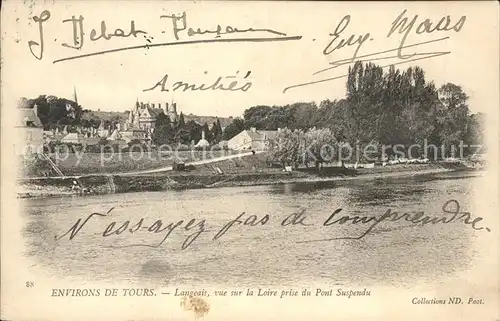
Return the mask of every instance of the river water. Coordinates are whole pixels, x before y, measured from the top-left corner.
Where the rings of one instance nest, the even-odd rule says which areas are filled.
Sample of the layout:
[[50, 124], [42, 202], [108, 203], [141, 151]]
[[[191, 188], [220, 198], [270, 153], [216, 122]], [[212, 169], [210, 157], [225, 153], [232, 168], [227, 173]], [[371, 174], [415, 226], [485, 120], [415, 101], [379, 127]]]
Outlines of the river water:
[[[400, 178], [370, 179], [345, 182], [330, 182], [223, 188], [195, 190], [135, 193], [100, 196], [51, 198], [22, 200], [26, 209], [23, 214], [26, 255], [33, 262], [33, 268], [50, 275], [73, 280], [122, 281], [138, 285], [173, 286], [190, 285], [264, 286], [294, 286], [318, 283], [331, 285], [362, 284], [410, 285], [416, 282], [430, 280], [444, 280], [468, 269], [477, 252], [475, 240], [485, 231], [477, 231], [463, 223], [415, 225], [408, 222], [382, 222], [363, 238], [310, 242], [315, 240], [360, 236], [371, 224], [337, 224], [322, 226], [324, 222], [335, 209], [343, 208], [338, 215], [381, 216], [389, 209], [401, 212], [423, 211], [428, 215], [440, 217], [445, 216], [441, 208], [446, 201], [456, 198], [463, 210], [471, 211], [475, 218], [473, 186], [483, 178], [475, 173], [447, 173]], [[255, 225], [234, 224], [218, 240], [212, 238], [225, 225], [243, 212], [242, 221], [254, 214], [259, 220], [268, 214], [268, 223]], [[168, 231], [150, 232], [146, 229], [160, 219], [164, 228], [168, 223], [184, 221], [157, 247]], [[85, 220], [92, 212], [105, 213], [114, 208], [107, 216], [92, 216], [70, 241], [69, 234], [59, 239], [80, 219]], [[206, 230], [186, 249], [180, 249], [186, 237], [197, 231], [197, 223], [204, 219]], [[302, 225], [280, 226], [288, 215], [302, 211], [307, 216]], [[131, 222], [121, 235], [102, 236], [109, 224], [116, 221], [113, 232], [127, 220]], [[188, 232], [184, 228], [190, 219], [196, 219]], [[142, 227], [132, 233], [130, 229], [136, 227], [142, 218]], [[488, 225], [486, 216], [482, 226]]]

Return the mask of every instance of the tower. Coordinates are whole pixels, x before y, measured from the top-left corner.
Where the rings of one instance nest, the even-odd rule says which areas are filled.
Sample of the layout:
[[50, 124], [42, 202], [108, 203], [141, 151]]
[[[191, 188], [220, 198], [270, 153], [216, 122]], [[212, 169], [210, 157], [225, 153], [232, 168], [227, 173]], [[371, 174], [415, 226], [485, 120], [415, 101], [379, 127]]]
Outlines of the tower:
[[167, 117], [168, 115], [172, 123], [176, 123], [178, 119], [178, 117], [176, 108], [176, 104], [177, 103], [173, 102], [172, 103], [168, 111]]
[[167, 102], [166, 101], [164, 111], [165, 115], [167, 115], [168, 117], [169, 113], [169, 103]]
[[129, 113], [128, 119], [128, 123], [131, 124], [133, 123], [134, 115], [133, 116], [134, 112], [132, 109]]

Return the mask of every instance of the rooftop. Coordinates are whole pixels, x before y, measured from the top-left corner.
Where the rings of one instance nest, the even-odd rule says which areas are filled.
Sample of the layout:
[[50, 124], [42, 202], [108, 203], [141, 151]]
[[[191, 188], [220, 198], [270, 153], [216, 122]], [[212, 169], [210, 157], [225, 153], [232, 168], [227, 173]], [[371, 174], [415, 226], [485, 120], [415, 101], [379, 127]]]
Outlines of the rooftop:
[[35, 113], [35, 112], [33, 108], [19, 108], [19, 126], [26, 127], [28, 127], [43, 128], [43, 124], [41, 122], [39, 118]]

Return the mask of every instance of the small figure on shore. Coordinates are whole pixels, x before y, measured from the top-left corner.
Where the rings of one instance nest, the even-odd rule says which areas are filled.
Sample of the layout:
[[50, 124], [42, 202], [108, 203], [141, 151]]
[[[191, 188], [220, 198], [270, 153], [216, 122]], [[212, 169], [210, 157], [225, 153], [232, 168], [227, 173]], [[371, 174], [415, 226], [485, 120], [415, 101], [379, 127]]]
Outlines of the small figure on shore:
[[72, 188], [71, 186], [72, 191], [80, 191], [80, 187], [77, 181], [78, 180], [73, 180], [73, 181], [72, 184], [73, 182]]

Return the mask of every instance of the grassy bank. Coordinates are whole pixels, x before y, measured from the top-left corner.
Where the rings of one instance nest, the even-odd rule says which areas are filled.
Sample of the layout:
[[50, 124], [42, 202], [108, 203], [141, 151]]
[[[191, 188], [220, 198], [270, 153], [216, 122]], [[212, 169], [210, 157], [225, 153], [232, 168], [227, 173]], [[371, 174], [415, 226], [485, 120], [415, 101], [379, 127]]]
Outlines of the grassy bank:
[[152, 191], [159, 191], [236, 186], [245, 186], [279, 184], [293, 182], [306, 182], [339, 180], [337, 181], [377, 177], [404, 176], [443, 172], [452, 170], [439, 164], [419, 165], [398, 165], [369, 169], [347, 170], [340, 168], [331, 168], [319, 175], [313, 171], [304, 171], [285, 172], [277, 170], [262, 171], [258, 169], [236, 172], [230, 172], [229, 170], [229, 161], [224, 168], [228, 171], [222, 174], [215, 174], [201, 168], [190, 172], [177, 172], [171, 171], [156, 175], [140, 175], [132, 176], [110, 175], [89, 175], [78, 178], [78, 189], [74, 188], [74, 178], [41, 178], [21, 180], [19, 185], [21, 189], [19, 193], [20, 197], [34, 197], [68, 195], [87, 195]]
[[141, 152], [105, 153], [85, 153], [78, 155], [73, 153], [69, 154], [49, 154], [48, 156], [65, 175], [72, 176], [98, 174], [114, 174], [135, 171], [151, 170], [160, 168], [170, 166], [175, 162], [189, 162], [220, 157], [235, 154], [237, 152], [220, 150], [221, 151], [209, 151], [205, 152], [201, 151], [186, 151], [157, 153], [157, 151], [140, 153]]
[[[268, 155], [264, 153], [244, 156], [221, 160], [212, 163], [190, 166], [184, 171], [163, 171], [152, 174], [121, 175], [119, 173], [160, 168], [172, 165], [174, 161], [180, 161], [189, 162], [230, 155], [230, 152], [220, 151], [210, 154], [190, 151], [164, 157], [156, 154], [152, 154], [137, 161], [139, 155], [129, 154], [116, 155], [85, 154], [81, 156], [71, 155], [63, 161], [59, 160], [59, 165], [64, 174], [80, 176], [76, 179], [68, 177], [28, 178], [20, 180], [18, 195], [22, 197], [27, 197], [69, 195], [85, 195], [150, 191], [158, 191], [178, 189], [210, 188], [228, 186], [240, 186], [274, 184], [280, 184], [290, 182], [302, 182], [357, 179], [375, 177], [383, 177], [434, 173], [452, 170], [460, 170], [463, 165], [457, 164], [434, 163], [428, 164], [399, 164], [382, 167], [351, 169], [340, 167], [322, 167], [319, 173], [313, 168], [303, 168], [290, 172], [285, 172], [280, 168], [269, 167], [267, 161]], [[101, 161], [101, 157], [107, 159], [103, 166], [95, 164]], [[76, 161], [80, 161], [78, 166], [70, 165]]]

